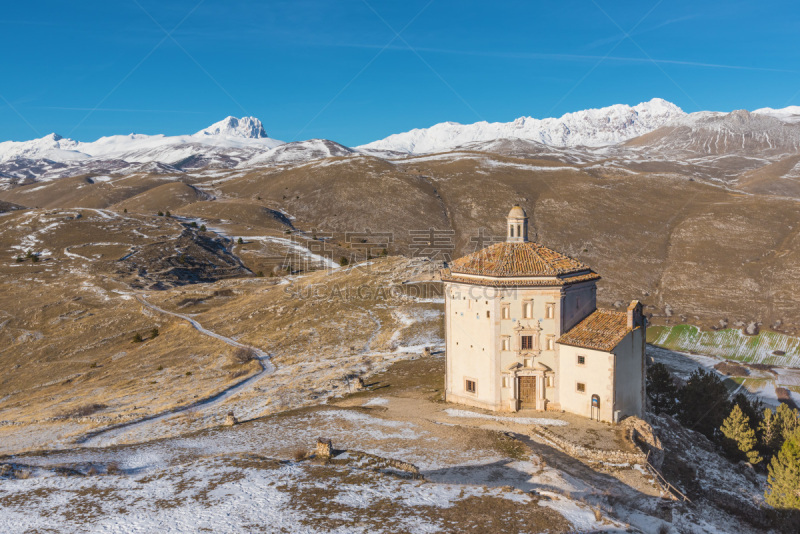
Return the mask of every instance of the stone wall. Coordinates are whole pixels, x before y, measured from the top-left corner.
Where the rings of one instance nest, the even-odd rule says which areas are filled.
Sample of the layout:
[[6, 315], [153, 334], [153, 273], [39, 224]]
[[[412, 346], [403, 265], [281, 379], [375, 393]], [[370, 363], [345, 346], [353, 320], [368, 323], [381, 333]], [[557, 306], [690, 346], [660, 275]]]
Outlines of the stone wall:
[[589, 461], [600, 462], [637, 464], [644, 464], [647, 460], [647, 455], [639, 450], [636, 452], [629, 452], [597, 449], [577, 444], [561, 437], [552, 432], [544, 426], [534, 424], [532, 426], [534, 433], [538, 434], [571, 456], [585, 459]]

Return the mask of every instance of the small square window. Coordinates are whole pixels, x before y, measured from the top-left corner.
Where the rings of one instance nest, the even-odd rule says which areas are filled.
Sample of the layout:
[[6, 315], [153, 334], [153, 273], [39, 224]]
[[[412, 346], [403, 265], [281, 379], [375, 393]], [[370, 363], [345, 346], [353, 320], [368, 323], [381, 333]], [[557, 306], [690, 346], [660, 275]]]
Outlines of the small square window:
[[577, 392], [581, 393], [585, 393], [585, 384], [583, 383], [577, 383]]
[[585, 365], [585, 356], [580, 355], [578, 356], [577, 357], [577, 361], [578, 365]]
[[465, 379], [465, 389], [467, 393], [472, 393], [472, 394], [476, 393], [476, 385], [477, 387], [476, 381], [471, 380], [467, 379], [466, 381]]
[[507, 335], [502, 338], [502, 350], [506, 351], [510, 350], [510, 339]]
[[545, 313], [545, 317], [546, 319], [550, 319], [554, 318], [554, 306], [556, 306], [552, 303], [548, 303], [546, 306]]
[[548, 336], [546, 340], [546, 344], [547, 350], [554, 350], [554, 345], [555, 341], [554, 340], [554, 336], [550, 335], [551, 336]]

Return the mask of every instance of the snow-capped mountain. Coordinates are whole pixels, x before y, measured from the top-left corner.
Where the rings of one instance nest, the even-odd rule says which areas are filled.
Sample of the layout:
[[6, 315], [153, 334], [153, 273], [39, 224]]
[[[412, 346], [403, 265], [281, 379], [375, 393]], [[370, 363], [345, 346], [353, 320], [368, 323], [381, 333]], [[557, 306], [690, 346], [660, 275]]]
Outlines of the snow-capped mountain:
[[341, 144], [326, 139], [312, 139], [305, 141], [286, 143], [259, 154], [249, 160], [242, 162], [239, 166], [271, 165], [297, 163], [320, 159], [353, 155], [355, 151]]
[[253, 117], [236, 118], [228, 117], [192, 135], [175, 136], [134, 134], [103, 137], [93, 142], [80, 142], [62, 137], [54, 133], [39, 139], [21, 142], [6, 141], [0, 144], [0, 163], [20, 158], [35, 160], [44, 159], [59, 162], [71, 162], [93, 158], [108, 159], [119, 159], [130, 162], [158, 162], [172, 164], [193, 156], [215, 154], [227, 151], [248, 153], [237, 155], [237, 161], [251, 157], [254, 153], [280, 146], [283, 142], [268, 137], [260, 121]]
[[251, 139], [259, 139], [268, 137], [260, 120], [254, 117], [244, 117], [240, 119], [229, 115], [228, 117], [194, 134], [194, 137], [213, 136], [218, 136], [237, 137]]
[[751, 112], [744, 110], [737, 110], [729, 113], [703, 111], [690, 114], [670, 122], [650, 133], [629, 141], [626, 146], [619, 149], [643, 147], [650, 153], [664, 157], [682, 157], [681, 154], [694, 156], [717, 155], [735, 155], [754, 157], [772, 157], [797, 153], [800, 149], [800, 123], [789, 110], [775, 110]]
[[752, 112], [754, 114], [766, 115], [774, 117], [786, 122], [791, 122], [793, 123], [800, 122], [800, 106], [789, 106], [784, 108], [778, 109], [769, 108], [769, 107], [757, 109]]
[[78, 149], [79, 142], [70, 139], [66, 139], [55, 133], [52, 133], [41, 138], [22, 142], [6, 141], [0, 143], [0, 162], [16, 159], [48, 159], [54, 161], [67, 161], [83, 159], [91, 157]]
[[[268, 137], [261, 121], [254, 117], [228, 117], [193, 134], [175, 136], [134, 134], [103, 137], [92, 142], [81, 142], [52, 134], [27, 142], [0, 142], [0, 190], [40, 181], [91, 173], [118, 175], [148, 172], [145, 164], [154, 163], [179, 172], [208, 168], [237, 168], [294, 164], [360, 153], [388, 159], [396, 159], [419, 154], [464, 150], [550, 159], [570, 163], [593, 161], [610, 155], [651, 160], [685, 160], [693, 155], [702, 158], [725, 154], [748, 158], [775, 158], [800, 152], [800, 105], [780, 109], [764, 108], [749, 112], [743, 110], [727, 113], [705, 111], [687, 114], [670, 102], [656, 98], [634, 106], [618, 105], [569, 113], [559, 118], [538, 119], [523, 117], [509, 123], [478, 123], [465, 125], [449, 122], [394, 135], [353, 149], [329, 140], [317, 139], [287, 143]], [[707, 162], [706, 166], [717, 172], [718, 163]]]
[[687, 115], [677, 106], [658, 97], [649, 101], [632, 106], [620, 104], [598, 109], [591, 109], [566, 114], [559, 118], [536, 119], [524, 116], [508, 123], [495, 123], [481, 122], [465, 125], [452, 122], [441, 123], [425, 129], [416, 129], [357, 147], [366, 150], [385, 150], [415, 154], [428, 153], [449, 150], [472, 142], [516, 138], [534, 141], [550, 146], [600, 146], [622, 142], [654, 130], [672, 120]]

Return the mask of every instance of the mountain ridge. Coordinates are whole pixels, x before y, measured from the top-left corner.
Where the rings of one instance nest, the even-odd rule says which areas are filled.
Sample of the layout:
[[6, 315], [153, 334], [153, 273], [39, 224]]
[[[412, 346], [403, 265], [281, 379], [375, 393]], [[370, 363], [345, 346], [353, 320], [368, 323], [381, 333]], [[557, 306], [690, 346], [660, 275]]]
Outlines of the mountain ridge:
[[530, 117], [521, 117], [506, 123], [489, 123], [485, 121], [465, 125], [452, 122], [439, 123], [428, 128], [414, 129], [410, 131], [391, 135], [382, 139], [355, 148], [370, 150], [389, 150], [415, 154], [427, 153], [449, 149], [469, 143], [504, 138], [515, 138], [535, 141], [552, 146], [600, 146], [618, 143], [654, 130], [672, 120], [687, 115], [678, 106], [660, 98], [655, 98], [634, 106], [618, 104], [602, 108], [585, 110], [568, 113], [558, 118], [537, 119]]

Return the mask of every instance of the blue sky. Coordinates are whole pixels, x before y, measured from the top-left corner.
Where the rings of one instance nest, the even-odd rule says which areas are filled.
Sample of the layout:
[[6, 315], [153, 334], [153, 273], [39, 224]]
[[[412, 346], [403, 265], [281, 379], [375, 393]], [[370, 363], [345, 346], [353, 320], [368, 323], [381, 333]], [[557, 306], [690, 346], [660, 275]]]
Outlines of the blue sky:
[[399, 132], [443, 122], [510, 121], [519, 116], [548, 117], [582, 109], [620, 103], [635, 104], [656, 96], [670, 100], [687, 111], [747, 109], [800, 105], [800, 7], [794, 2], [670, 1], [496, 1], [410, 0], [391, 2], [356, 0], [229, 1], [131, 0], [65, 2], [64, 0], [5, 3], [0, 18], [0, 68], [0, 140], [26, 140], [52, 132], [82, 140], [123, 133], [192, 133], [229, 115], [259, 117], [271, 137], [287, 141], [321, 137], [354, 146]]

